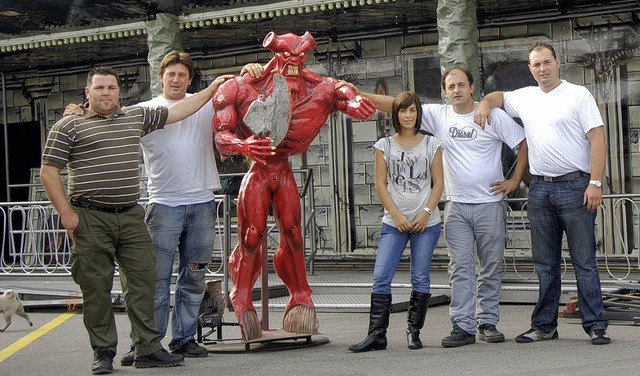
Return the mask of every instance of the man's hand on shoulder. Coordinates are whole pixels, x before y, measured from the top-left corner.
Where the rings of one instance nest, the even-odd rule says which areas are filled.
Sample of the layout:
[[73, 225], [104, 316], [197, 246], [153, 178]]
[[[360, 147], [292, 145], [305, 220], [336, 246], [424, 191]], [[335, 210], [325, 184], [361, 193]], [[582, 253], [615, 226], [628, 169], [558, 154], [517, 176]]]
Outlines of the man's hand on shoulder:
[[84, 113], [84, 107], [83, 105], [71, 103], [66, 106], [64, 112], [63, 111], [63, 116], [75, 115], [82, 116]]
[[477, 107], [474, 113], [474, 122], [478, 125], [484, 130], [486, 124], [491, 124], [491, 108], [489, 102], [483, 99], [479, 102]]
[[208, 88], [209, 88], [214, 92], [218, 87], [221, 84], [225, 81], [231, 79], [235, 77], [235, 75], [230, 74], [227, 74], [216, 77], [209, 86]]
[[241, 76], [246, 73], [248, 73], [251, 77], [256, 78], [260, 77], [261, 76], [263, 72], [263, 68], [262, 64], [256, 63], [249, 63], [242, 67], [240, 74]]
[[343, 80], [338, 80], [338, 81], [335, 86], [335, 88], [336, 90], [342, 87], [346, 87], [350, 88], [357, 94], [361, 94], [356, 86], [351, 83], [348, 82]]

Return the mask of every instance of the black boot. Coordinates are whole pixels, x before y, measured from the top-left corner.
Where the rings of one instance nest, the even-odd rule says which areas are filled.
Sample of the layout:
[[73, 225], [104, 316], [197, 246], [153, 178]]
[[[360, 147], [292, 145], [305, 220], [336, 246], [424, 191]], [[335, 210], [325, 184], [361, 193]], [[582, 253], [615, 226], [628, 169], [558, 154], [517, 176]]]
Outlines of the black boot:
[[391, 294], [384, 294], [372, 293], [371, 296], [370, 319], [368, 335], [363, 341], [355, 345], [350, 346], [349, 350], [353, 352], [363, 352], [373, 350], [379, 350], [386, 349], [387, 345], [386, 333], [389, 323], [389, 318], [392, 298]]
[[428, 306], [431, 295], [430, 293], [423, 293], [412, 291], [408, 311], [407, 321], [408, 325], [407, 330], [407, 343], [409, 349], [419, 349], [423, 347], [423, 345], [420, 339], [420, 331], [423, 327]]

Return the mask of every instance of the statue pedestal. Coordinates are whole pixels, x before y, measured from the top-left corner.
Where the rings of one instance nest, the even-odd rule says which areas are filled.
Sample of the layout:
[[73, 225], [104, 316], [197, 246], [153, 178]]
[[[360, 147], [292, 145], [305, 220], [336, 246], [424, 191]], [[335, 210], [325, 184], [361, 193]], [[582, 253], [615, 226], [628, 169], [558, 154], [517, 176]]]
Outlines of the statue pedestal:
[[211, 344], [203, 345], [208, 349], [210, 353], [233, 353], [252, 352], [289, 350], [298, 348], [316, 346], [326, 344], [330, 342], [328, 338], [318, 334], [299, 334], [291, 333], [280, 330], [262, 331], [262, 337], [252, 340], [246, 341], [240, 340], [224, 340]]

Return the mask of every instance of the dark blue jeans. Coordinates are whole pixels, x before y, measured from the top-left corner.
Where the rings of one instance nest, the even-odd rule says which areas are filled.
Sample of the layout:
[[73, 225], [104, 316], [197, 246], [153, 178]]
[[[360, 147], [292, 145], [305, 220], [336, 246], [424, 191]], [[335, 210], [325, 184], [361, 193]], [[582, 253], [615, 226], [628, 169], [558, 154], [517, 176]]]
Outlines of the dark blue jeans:
[[595, 223], [596, 213], [588, 211], [583, 203], [583, 197], [590, 178], [586, 176], [571, 180], [556, 182], [547, 182], [532, 178], [528, 200], [532, 245], [532, 258], [539, 280], [540, 287], [538, 300], [532, 314], [532, 328], [548, 333], [556, 328], [561, 290], [561, 262], [563, 233], [566, 233], [571, 261], [574, 266], [578, 292], [578, 305], [583, 328], [587, 334], [596, 329], [607, 329], [608, 322], [604, 315], [601, 287], [596, 258]]

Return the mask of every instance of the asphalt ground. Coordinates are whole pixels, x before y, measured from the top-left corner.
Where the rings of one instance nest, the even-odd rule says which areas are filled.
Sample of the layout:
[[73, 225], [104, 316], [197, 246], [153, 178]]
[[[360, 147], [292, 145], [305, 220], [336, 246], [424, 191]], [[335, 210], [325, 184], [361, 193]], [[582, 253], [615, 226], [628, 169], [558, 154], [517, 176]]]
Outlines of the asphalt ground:
[[[206, 345], [211, 352], [207, 358], [187, 359], [185, 365], [171, 368], [140, 369], [120, 366], [120, 357], [128, 351], [129, 324], [125, 312], [115, 311], [120, 341], [114, 365], [114, 375], [305, 375], [599, 375], [640, 375], [640, 328], [627, 321], [613, 321], [608, 329], [612, 340], [610, 345], [593, 346], [582, 329], [578, 318], [559, 318], [559, 339], [529, 344], [517, 344], [514, 337], [529, 328], [529, 317], [533, 307], [529, 304], [501, 305], [501, 321], [498, 327], [508, 339], [503, 343], [491, 344], [481, 342], [457, 348], [444, 348], [440, 346], [441, 338], [449, 334], [451, 326], [446, 305], [430, 307], [422, 336], [425, 347], [419, 350], [409, 350], [406, 346], [406, 312], [391, 313], [387, 350], [355, 354], [347, 350], [348, 346], [365, 338], [368, 322], [368, 313], [318, 312], [321, 334], [311, 337], [311, 346], [294, 348], [291, 342], [274, 343], [244, 351], [237, 326], [225, 326], [223, 330], [224, 343]], [[31, 327], [20, 317], [14, 316], [12, 325], [4, 332], [0, 333], [0, 375], [25, 375], [40, 376], [63, 375], [91, 375], [92, 353], [82, 321], [82, 311], [39, 309], [28, 312], [35, 326]], [[272, 329], [279, 329], [283, 311], [272, 311], [269, 316]], [[232, 311], [224, 314], [225, 323], [236, 322]]]

